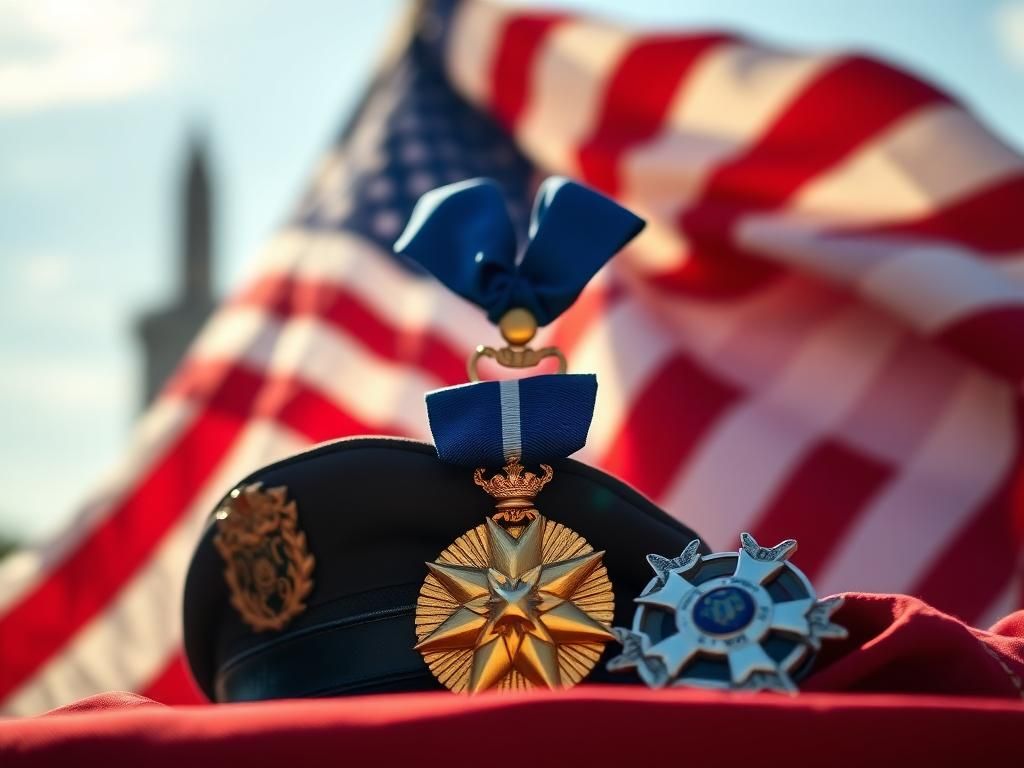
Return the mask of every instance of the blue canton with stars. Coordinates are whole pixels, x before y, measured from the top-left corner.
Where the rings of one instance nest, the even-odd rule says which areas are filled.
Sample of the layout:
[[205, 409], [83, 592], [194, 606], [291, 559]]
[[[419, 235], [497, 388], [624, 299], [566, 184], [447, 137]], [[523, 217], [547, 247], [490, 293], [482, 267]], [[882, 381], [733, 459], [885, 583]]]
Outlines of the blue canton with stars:
[[[474, 108], [453, 91], [440, 64], [443, 38], [430, 43], [426, 25], [420, 25], [420, 31], [396, 65], [377, 82], [337, 145], [337, 151], [324, 165], [291, 224], [314, 230], [347, 230], [373, 241], [389, 254], [420, 196], [435, 187], [479, 176], [491, 177], [501, 185], [521, 241], [526, 240], [534, 177], [533, 166], [520, 152], [511, 138], [490, 116]], [[420, 272], [419, 268], [396, 256], [407, 268]]]

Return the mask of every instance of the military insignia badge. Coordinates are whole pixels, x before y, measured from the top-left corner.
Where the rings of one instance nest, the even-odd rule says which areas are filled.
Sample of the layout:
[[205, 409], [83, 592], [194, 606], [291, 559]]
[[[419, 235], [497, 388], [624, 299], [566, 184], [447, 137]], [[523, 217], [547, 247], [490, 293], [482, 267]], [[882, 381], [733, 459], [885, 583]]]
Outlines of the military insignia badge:
[[213, 543], [225, 562], [224, 577], [230, 591], [231, 603], [245, 622], [256, 632], [282, 629], [293, 618], [305, 610], [305, 600], [313, 588], [314, 558], [308, 551], [305, 535], [298, 527], [298, 510], [294, 501], [287, 501], [287, 488], [279, 487], [264, 490], [258, 482], [234, 489], [215, 512], [217, 531]]
[[846, 637], [846, 629], [831, 622], [831, 615], [841, 606], [842, 598], [817, 599], [809, 579], [788, 560], [797, 547], [796, 540], [787, 540], [770, 549], [760, 546], [750, 534], [743, 533], [739, 551], [700, 556], [699, 541], [694, 541], [675, 559], [650, 554], [647, 560], [656, 574], [638, 598], [632, 629], [614, 628], [624, 651], [607, 664], [610, 671], [633, 670], [650, 687], [676, 685], [731, 689], [796, 691], [796, 682], [808, 672], [823, 639]]
[[421, 590], [416, 611], [417, 648], [438, 680], [453, 691], [475, 693], [489, 689], [558, 688], [576, 684], [594, 667], [612, 634], [610, 626], [614, 609], [614, 594], [601, 556], [576, 532], [539, 515], [531, 500], [552, 477], [552, 469], [545, 464], [543, 477], [524, 471], [516, 458], [505, 467], [505, 473], [485, 482], [482, 468], [475, 473], [475, 481], [498, 501], [494, 516], [457, 539], [434, 563], [428, 563], [429, 573]]

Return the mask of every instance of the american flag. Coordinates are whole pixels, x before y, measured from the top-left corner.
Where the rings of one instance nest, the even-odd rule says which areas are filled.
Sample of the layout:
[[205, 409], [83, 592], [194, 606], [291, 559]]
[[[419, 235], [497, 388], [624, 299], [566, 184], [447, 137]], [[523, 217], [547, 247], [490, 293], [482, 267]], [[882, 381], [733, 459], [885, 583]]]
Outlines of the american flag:
[[725, 34], [651, 34], [584, 18], [468, 1], [427, 3], [406, 48], [383, 70], [348, 129], [328, 152], [297, 212], [264, 252], [251, 278], [215, 315], [164, 392], [142, 421], [118, 471], [55, 542], [7, 561], [0, 570], [0, 703], [8, 713], [34, 713], [103, 689], [129, 689], [172, 703], [197, 700], [181, 656], [180, 591], [190, 553], [211, 507], [245, 472], [320, 441], [358, 433], [395, 433], [428, 440], [423, 393], [463, 381], [466, 352], [496, 336], [480, 312], [392, 256], [390, 249], [418, 196], [436, 185], [480, 175], [500, 180], [521, 227], [537, 180], [551, 173], [569, 175], [607, 192], [648, 219], [648, 229], [540, 340], [563, 347], [575, 371], [596, 371], [600, 381], [595, 421], [582, 459], [622, 477], [699, 531], [716, 549], [733, 549], [741, 529], [768, 543], [792, 536], [801, 542], [797, 561], [824, 594], [842, 590], [909, 592], [982, 626], [1019, 604], [1021, 511], [1024, 506], [1021, 387], [1024, 370], [1024, 162], [959, 105], [926, 83], [867, 57], [783, 52]]

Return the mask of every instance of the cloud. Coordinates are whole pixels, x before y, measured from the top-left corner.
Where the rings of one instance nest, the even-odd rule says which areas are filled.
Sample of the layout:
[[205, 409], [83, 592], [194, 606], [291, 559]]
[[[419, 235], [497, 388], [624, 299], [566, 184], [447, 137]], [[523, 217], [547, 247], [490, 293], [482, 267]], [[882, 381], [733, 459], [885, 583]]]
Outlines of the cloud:
[[64, 342], [73, 337], [80, 340], [87, 335], [107, 335], [121, 332], [125, 324], [123, 309], [111, 301], [111, 293], [95, 290], [96, 281], [83, 273], [81, 254], [77, 257], [71, 252], [43, 248], [29, 251], [7, 250], [0, 264], [0, 327], [17, 330], [0, 340], [0, 359], [8, 361], [13, 348], [40, 343], [49, 333]]
[[151, 37], [146, 27], [153, 8], [150, 2], [123, 0], [0, 0], [0, 112], [27, 112], [67, 105], [113, 101], [149, 89], [166, 78], [170, 71], [170, 56], [165, 46]]
[[37, 408], [75, 414], [83, 420], [88, 420], [92, 415], [120, 411], [126, 402], [131, 403], [135, 401], [131, 377], [111, 367], [99, 365], [92, 359], [71, 359], [57, 360], [28, 357], [19, 357], [8, 361], [0, 381], [0, 395], [7, 403], [16, 405], [18, 413], [23, 414]]
[[994, 17], [994, 25], [997, 41], [1002, 52], [1008, 61], [1019, 69], [1024, 70], [1024, 2], [1018, 0], [1005, 3], [996, 9]]
[[20, 267], [20, 284], [33, 295], [50, 293], [66, 287], [71, 277], [71, 265], [69, 257], [65, 254], [59, 253], [43, 252], [21, 262]]

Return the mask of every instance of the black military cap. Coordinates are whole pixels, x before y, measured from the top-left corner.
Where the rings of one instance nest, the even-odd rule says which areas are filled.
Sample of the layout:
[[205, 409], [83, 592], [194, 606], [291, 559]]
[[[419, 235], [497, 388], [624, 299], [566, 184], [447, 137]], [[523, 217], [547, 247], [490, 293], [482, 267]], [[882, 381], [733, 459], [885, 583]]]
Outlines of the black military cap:
[[[192, 673], [206, 695], [217, 702], [437, 689], [441, 687], [416, 649], [415, 607], [431, 561], [462, 533], [479, 525], [494, 509], [494, 502], [474, 484], [472, 471], [440, 462], [432, 445], [398, 438], [369, 437], [338, 440], [264, 467], [243, 479], [216, 509], [196, 549], [187, 576], [184, 601], [185, 648]], [[544, 517], [577, 531], [597, 550], [605, 550], [604, 560], [614, 591], [614, 624], [629, 625], [635, 608], [633, 600], [649, 581], [648, 552], [679, 552], [697, 535], [631, 488], [605, 473], [569, 458], [551, 462], [553, 477], [535, 502]], [[626, 682], [622, 676], [609, 676], [602, 662], [594, 668], [587, 681]]]

